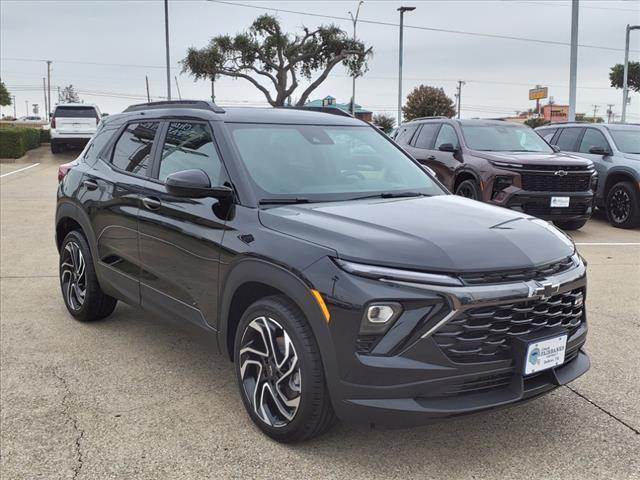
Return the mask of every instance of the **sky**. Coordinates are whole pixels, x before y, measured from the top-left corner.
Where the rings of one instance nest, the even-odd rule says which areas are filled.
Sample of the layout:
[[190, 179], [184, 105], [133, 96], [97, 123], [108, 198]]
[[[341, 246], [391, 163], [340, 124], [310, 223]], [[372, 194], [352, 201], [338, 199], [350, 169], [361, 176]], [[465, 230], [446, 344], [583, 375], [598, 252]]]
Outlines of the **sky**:
[[[396, 1], [368, 0], [361, 6], [358, 38], [374, 50], [367, 74], [357, 82], [356, 102], [375, 112], [396, 116], [398, 84], [398, 6], [415, 6], [417, 10], [405, 14], [403, 88], [404, 95], [420, 84], [442, 87], [453, 100], [458, 80], [465, 80], [462, 92], [462, 118], [488, 118], [512, 115], [536, 105], [528, 99], [528, 90], [538, 85], [548, 86], [556, 104], [568, 103], [571, 0], [454, 0]], [[74, 84], [84, 102], [98, 104], [103, 112], [118, 113], [131, 104], [146, 101], [145, 74], [149, 79], [150, 95], [157, 101], [166, 94], [163, 0], [78, 0], [72, 1], [0, 0], [0, 77], [15, 97], [18, 117], [26, 114], [25, 102], [38, 103], [43, 111], [44, 99], [42, 83], [46, 73], [46, 60], [52, 60], [51, 79], [54, 100], [57, 87]], [[300, 27], [334, 23], [350, 33], [353, 29], [347, 13], [357, 8], [357, 1], [333, 1], [169, 0], [169, 18], [172, 94], [176, 96], [176, 78], [182, 98], [210, 99], [210, 82], [193, 80], [179, 65], [189, 47], [204, 47], [214, 35], [243, 32], [257, 16], [265, 12], [278, 16], [286, 32], [300, 32]], [[609, 67], [624, 60], [625, 25], [640, 24], [640, 0], [580, 0], [577, 112], [592, 114], [596, 104], [601, 116], [612, 103], [615, 114], [621, 112], [622, 92], [609, 86]], [[225, 106], [267, 106], [264, 96], [246, 80], [225, 78], [216, 81], [216, 103]], [[340, 102], [349, 102], [352, 82], [340, 65], [311, 96], [311, 100], [332, 94]], [[640, 94], [633, 93], [627, 120], [640, 122]], [[640, 61], [640, 30], [632, 33], [630, 61]], [[536, 42], [481, 36], [486, 34], [540, 40]], [[483, 35], [436, 31], [428, 29], [452, 30]], [[13, 114], [13, 107], [3, 107], [2, 114]], [[395, 25], [381, 25], [369, 22], [387, 22]]]

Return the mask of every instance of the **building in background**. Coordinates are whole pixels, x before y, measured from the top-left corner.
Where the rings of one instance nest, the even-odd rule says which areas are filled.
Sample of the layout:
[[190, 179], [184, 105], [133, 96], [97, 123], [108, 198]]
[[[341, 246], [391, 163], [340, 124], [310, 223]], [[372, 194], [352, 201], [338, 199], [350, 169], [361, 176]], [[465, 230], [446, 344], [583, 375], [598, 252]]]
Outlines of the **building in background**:
[[[327, 96], [322, 99], [313, 100], [305, 103], [304, 108], [318, 108], [322, 107], [329, 108], [335, 108], [343, 111], [349, 113], [351, 112], [351, 103], [337, 103], [335, 97]], [[360, 104], [355, 104], [355, 109], [354, 113], [356, 118], [369, 122], [372, 122], [373, 118], [373, 112], [362, 108]]]
[[569, 105], [548, 104], [542, 106], [542, 116], [545, 121], [550, 122], [563, 122], [568, 121], [569, 111]]

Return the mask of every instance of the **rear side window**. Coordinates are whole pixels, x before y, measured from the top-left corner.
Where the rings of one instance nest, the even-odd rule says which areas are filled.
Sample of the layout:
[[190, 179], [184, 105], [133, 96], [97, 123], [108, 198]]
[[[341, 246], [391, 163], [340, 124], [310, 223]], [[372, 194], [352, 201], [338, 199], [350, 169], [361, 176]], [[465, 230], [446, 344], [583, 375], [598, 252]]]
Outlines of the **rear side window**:
[[599, 147], [605, 150], [610, 150], [609, 145], [603, 134], [599, 131], [593, 128], [587, 128], [583, 137], [580, 145], [579, 152], [584, 153], [589, 153], [589, 150], [594, 147]]
[[414, 143], [416, 148], [427, 149], [431, 149], [434, 141], [434, 139], [439, 127], [439, 124], [424, 124], [421, 129]]
[[200, 169], [207, 173], [213, 186], [220, 186], [222, 164], [214, 144], [213, 138], [209, 129], [205, 124], [184, 122], [170, 122], [163, 147], [159, 173], [159, 180], [164, 181], [171, 174], [179, 171], [191, 169]]
[[438, 134], [435, 144], [435, 149], [438, 149], [441, 145], [446, 144], [450, 144], [454, 146], [454, 148], [459, 148], [459, 141], [456, 133], [453, 127], [447, 124], [443, 124]]
[[159, 126], [159, 122], [141, 122], [129, 124], [119, 138], [115, 145], [112, 158], [112, 164], [120, 170], [142, 176], [147, 174], [150, 162], [151, 152], [154, 140]]
[[98, 118], [98, 115], [96, 111], [93, 107], [68, 107], [60, 106], [62, 107], [57, 107], [54, 113], [54, 117], [61, 118]]
[[398, 131], [395, 138], [396, 142], [404, 145], [409, 144], [413, 135], [417, 129], [418, 125], [407, 125], [399, 127]]
[[84, 152], [83, 157], [92, 166], [99, 157], [99, 155], [104, 148], [109, 142], [117, 129], [117, 127], [99, 127], [98, 131], [89, 144]]
[[538, 131], [539, 135], [546, 141], [551, 144], [551, 141], [557, 130], [557, 129], [553, 128], [555, 129], [546, 129]]
[[582, 129], [580, 128], [564, 128], [561, 132], [556, 143], [560, 150], [567, 151], [576, 151], [576, 146], [577, 140], [581, 133]]

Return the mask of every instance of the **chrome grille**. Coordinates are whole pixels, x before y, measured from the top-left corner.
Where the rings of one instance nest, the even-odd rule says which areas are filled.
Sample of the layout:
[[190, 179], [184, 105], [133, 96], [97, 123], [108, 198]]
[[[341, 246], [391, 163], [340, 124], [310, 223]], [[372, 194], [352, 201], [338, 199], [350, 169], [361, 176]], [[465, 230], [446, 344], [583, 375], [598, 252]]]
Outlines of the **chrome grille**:
[[466, 284], [470, 285], [519, 281], [525, 281], [534, 279], [538, 279], [563, 272], [573, 267], [573, 262], [570, 256], [558, 261], [532, 268], [491, 272], [465, 273], [460, 275], [460, 279]]
[[560, 327], [567, 329], [570, 335], [578, 329], [584, 319], [584, 289], [575, 289], [554, 296], [545, 300], [536, 300], [504, 305], [473, 308], [465, 311], [441, 327], [433, 336], [437, 344], [452, 361], [463, 363], [492, 361], [512, 358], [511, 346], [514, 338], [542, 331], [549, 328]]

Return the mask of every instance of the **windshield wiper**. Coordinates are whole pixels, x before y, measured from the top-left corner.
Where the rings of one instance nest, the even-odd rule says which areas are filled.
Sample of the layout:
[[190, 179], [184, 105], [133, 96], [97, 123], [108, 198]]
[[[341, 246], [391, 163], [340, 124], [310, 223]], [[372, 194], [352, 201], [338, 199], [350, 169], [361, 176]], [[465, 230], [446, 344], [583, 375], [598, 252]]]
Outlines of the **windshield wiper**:
[[381, 193], [375, 194], [351, 198], [350, 200], [357, 200], [373, 198], [381, 198], [385, 199], [390, 198], [416, 197], [425, 197], [430, 195], [417, 192], [385, 192]]
[[267, 198], [259, 200], [259, 205], [280, 204], [294, 204], [309, 203], [310, 201], [308, 198], [294, 197], [292, 198]]

